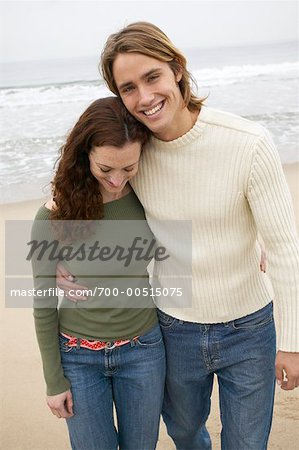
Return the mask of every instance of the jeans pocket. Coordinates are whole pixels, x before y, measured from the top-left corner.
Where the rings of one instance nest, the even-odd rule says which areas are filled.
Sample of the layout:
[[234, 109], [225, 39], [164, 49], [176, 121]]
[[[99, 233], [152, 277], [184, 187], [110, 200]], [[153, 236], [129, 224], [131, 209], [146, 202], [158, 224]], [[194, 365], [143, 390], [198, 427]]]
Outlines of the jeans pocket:
[[158, 309], [157, 311], [158, 315], [159, 322], [160, 326], [164, 329], [172, 327], [176, 320], [174, 317], [170, 316], [167, 314]]
[[69, 339], [60, 334], [59, 335], [59, 348], [62, 353], [68, 353], [74, 350], [74, 347], [68, 347], [67, 344], [69, 340]]
[[246, 330], [244, 329], [253, 330], [262, 327], [268, 324], [273, 321], [273, 306], [272, 302], [256, 312], [235, 320], [232, 323], [233, 328], [237, 330]]
[[159, 325], [156, 325], [156, 326], [146, 333], [140, 336], [136, 339], [137, 344], [142, 347], [151, 347], [157, 345], [159, 345], [163, 340], [161, 332]]

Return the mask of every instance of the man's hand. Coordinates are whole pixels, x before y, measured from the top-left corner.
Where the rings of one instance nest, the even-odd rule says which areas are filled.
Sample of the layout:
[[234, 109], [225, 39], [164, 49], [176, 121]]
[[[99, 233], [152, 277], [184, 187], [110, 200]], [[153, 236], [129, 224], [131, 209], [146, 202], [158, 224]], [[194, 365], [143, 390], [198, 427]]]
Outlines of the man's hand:
[[56, 283], [59, 288], [64, 291], [64, 294], [67, 299], [73, 302], [77, 303], [77, 301], [82, 301], [87, 300], [87, 297], [85, 296], [83, 291], [87, 291], [88, 287], [77, 284], [75, 284], [75, 278], [69, 271], [65, 269], [62, 263], [58, 263], [56, 270]]
[[51, 410], [52, 414], [59, 418], [68, 418], [73, 416], [74, 415], [73, 410], [73, 404], [72, 395], [70, 390], [67, 391], [60, 394], [51, 396], [47, 396], [47, 404], [48, 406]]
[[276, 357], [276, 361], [275, 365], [276, 371], [276, 377], [277, 383], [282, 389], [287, 390], [292, 390], [299, 386], [299, 353], [288, 352], [278, 351]]

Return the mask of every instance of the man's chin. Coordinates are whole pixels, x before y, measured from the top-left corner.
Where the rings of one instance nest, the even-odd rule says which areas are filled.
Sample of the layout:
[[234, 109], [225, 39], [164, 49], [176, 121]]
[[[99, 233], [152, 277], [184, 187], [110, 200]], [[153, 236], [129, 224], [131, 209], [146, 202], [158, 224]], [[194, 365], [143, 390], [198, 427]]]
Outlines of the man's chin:
[[159, 124], [156, 122], [151, 122], [151, 121], [146, 119], [146, 116], [144, 119], [139, 116], [138, 118], [136, 117], [139, 121], [140, 122], [144, 125], [154, 134], [155, 134], [160, 131], [158, 130], [161, 128], [161, 124]]
[[149, 128], [148, 125], [148, 123], [146, 123], [146, 119], [145, 115], [143, 118], [141, 115], [134, 115], [132, 114], [134, 118], [140, 122], [148, 128]]

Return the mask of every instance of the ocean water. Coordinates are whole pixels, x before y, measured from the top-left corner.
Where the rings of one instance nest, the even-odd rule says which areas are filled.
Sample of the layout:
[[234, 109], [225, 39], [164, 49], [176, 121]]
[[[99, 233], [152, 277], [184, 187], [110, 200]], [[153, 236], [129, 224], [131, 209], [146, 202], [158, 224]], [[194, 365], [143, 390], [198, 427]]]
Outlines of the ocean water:
[[[85, 108], [95, 99], [110, 94], [97, 73], [97, 57], [58, 61], [38, 61], [26, 63], [8, 63], [0, 65], [0, 194], [2, 203], [38, 198], [50, 192], [50, 181], [53, 175], [53, 167], [65, 137]], [[265, 45], [209, 49], [195, 48], [185, 51], [189, 64], [189, 68], [197, 83], [199, 96], [207, 96], [206, 105], [225, 110], [259, 122], [269, 129], [277, 146], [282, 162], [287, 163], [299, 161], [299, 69], [298, 42]]]

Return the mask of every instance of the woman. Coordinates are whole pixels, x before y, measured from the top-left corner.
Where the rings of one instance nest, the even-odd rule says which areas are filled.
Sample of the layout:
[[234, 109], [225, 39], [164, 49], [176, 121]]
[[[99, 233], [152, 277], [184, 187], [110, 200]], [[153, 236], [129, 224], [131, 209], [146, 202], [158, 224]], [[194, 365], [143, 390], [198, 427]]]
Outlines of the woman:
[[[148, 258], [129, 257], [124, 253], [138, 241], [146, 245], [152, 242], [153, 237], [146, 223], [143, 209], [128, 182], [136, 174], [142, 147], [148, 139], [146, 128], [130, 116], [118, 98], [110, 97], [94, 101], [81, 116], [71, 132], [63, 148], [57, 171], [53, 181], [53, 199], [39, 209], [32, 229], [33, 241], [44, 246], [42, 255], [33, 251], [32, 263], [36, 290], [41, 290], [44, 295], [35, 298], [34, 318], [37, 337], [42, 357], [44, 374], [47, 386], [47, 402], [53, 414], [66, 419], [73, 450], [83, 450], [144, 449], [154, 449], [157, 441], [165, 375], [165, 358], [164, 347], [150, 288], [147, 271]], [[57, 262], [62, 260], [70, 272], [76, 275], [78, 282], [89, 286], [89, 300], [79, 307], [76, 303], [63, 301], [59, 309], [57, 296], [52, 295], [55, 290], [55, 274]], [[113, 404], [117, 414], [117, 431], [113, 419]]]

